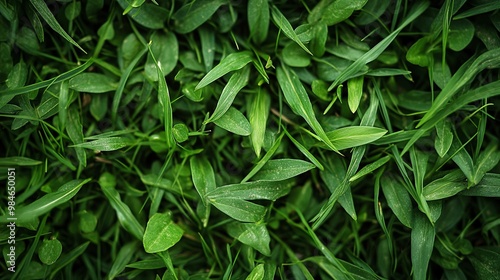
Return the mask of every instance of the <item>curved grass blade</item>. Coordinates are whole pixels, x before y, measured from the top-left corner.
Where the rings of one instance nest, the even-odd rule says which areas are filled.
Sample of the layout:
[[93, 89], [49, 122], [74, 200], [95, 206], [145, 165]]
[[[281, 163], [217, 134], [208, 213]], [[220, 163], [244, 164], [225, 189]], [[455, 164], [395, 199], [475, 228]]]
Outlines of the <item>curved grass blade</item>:
[[9, 89], [0, 91], [0, 109], [4, 106], [13, 98], [18, 95], [28, 93], [51, 85], [60, 82], [68, 80], [83, 72], [88, 68], [94, 63], [94, 59], [92, 57], [83, 64], [56, 77], [40, 82], [22, 87], [17, 88], [13, 89]]
[[282, 134], [276, 139], [274, 143], [271, 147], [267, 152], [259, 161], [254, 167], [241, 182], [242, 183], [246, 182], [254, 176], [270, 159], [274, 154], [279, 147], [281, 143], [281, 141], [284, 135], [284, 133], [280, 133]]
[[250, 67], [244, 67], [244, 68], [234, 73], [233, 74], [224, 88], [220, 97], [217, 104], [216, 108], [213, 113], [208, 120], [207, 120], [202, 123], [206, 124], [217, 120], [224, 115], [231, 106], [236, 96], [248, 83], [250, 71]]
[[446, 85], [445, 87], [433, 102], [432, 106], [418, 123], [417, 128], [421, 127], [447, 106], [448, 101], [466, 84], [470, 82], [479, 72], [487, 68], [495, 68], [500, 66], [500, 49], [493, 49], [482, 54], [470, 64], [466, 63], [462, 66]]
[[169, 92], [166, 82], [165, 75], [163, 71], [161, 66], [156, 59], [151, 48], [151, 41], [148, 45], [148, 49], [151, 56], [157, 68], [158, 82], [158, 100], [161, 106], [163, 114], [163, 119], [164, 129], [166, 137], [166, 144], [168, 148], [174, 147], [175, 141], [172, 133], [173, 121], [173, 112]]
[[287, 136], [292, 142], [301, 152], [305, 156], [319, 169], [322, 170], [324, 170], [324, 168], [320, 161], [305, 147], [288, 133], [288, 131], [284, 128], [283, 128], [285, 133]]
[[335, 80], [332, 84], [328, 89], [329, 92], [334, 88], [350, 78], [356, 75], [365, 65], [373, 61], [379, 57], [382, 53], [392, 42], [403, 29], [412, 22], [419, 16], [427, 9], [429, 5], [429, 1], [421, 1], [409, 12], [409, 16], [403, 21], [399, 27], [371, 49], [360, 57], [354, 62], [345, 69], [342, 72]]
[[331, 141], [316, 118], [313, 109], [311, 102], [303, 85], [297, 76], [293, 71], [283, 65], [276, 68], [278, 82], [288, 103], [294, 112], [304, 118], [321, 140], [332, 150], [338, 153], [338, 149]]
[[185, 34], [191, 32], [197, 28], [205, 22], [218, 10], [220, 6], [226, 3], [226, 1], [220, 0], [202, 0], [200, 1], [193, 1], [183, 6], [177, 11], [173, 17], [175, 20], [175, 30], [181, 34]]
[[450, 103], [445, 106], [440, 110], [430, 119], [418, 129], [415, 132], [404, 148], [402, 154], [406, 153], [411, 146], [437, 124], [451, 114], [459, 110], [468, 104], [476, 101], [500, 95], [500, 81], [496, 81], [469, 91], [467, 93], [460, 96]]
[[209, 161], [204, 157], [196, 156], [190, 157], [190, 164], [192, 180], [195, 187], [202, 200], [203, 204], [206, 205], [206, 194], [216, 189], [215, 174], [211, 165]]
[[308, 54], [313, 55], [309, 50], [303, 43], [295, 32], [290, 23], [285, 16], [281, 13], [277, 7], [273, 6], [272, 9], [272, 16], [273, 20], [275, 23], [283, 32], [286, 36], [298, 44], [302, 49], [308, 53]]
[[123, 202], [122, 201], [118, 192], [115, 188], [116, 184], [116, 180], [115, 176], [107, 172], [105, 172], [100, 176], [99, 180], [99, 184], [104, 194], [110, 203], [110, 204], [116, 212], [119, 221], [122, 226], [126, 231], [130, 233], [139, 240], [143, 240], [144, 230], [143, 226], [138, 222], [135, 216], [131, 211], [128, 205]]
[[267, 0], [248, 0], [248, 6], [247, 13], [250, 35], [253, 41], [257, 44], [261, 44], [266, 38], [268, 33], [270, 17], [269, 8], [269, 4]]
[[77, 42], [72, 39], [70, 35], [66, 33], [66, 32], [57, 21], [45, 2], [46, 1], [40, 0], [30, 0], [30, 1], [37, 11], [52, 29], [58, 33], [66, 40], [72, 44], [77, 47], [83, 52], [86, 54], [86, 52]]
[[360, 170], [353, 176], [348, 180], [351, 182], [352, 182], [374, 171], [382, 166], [390, 160], [390, 156], [386, 156], [384, 157], [383, 157], [374, 162], [367, 165]]
[[[47, 194], [28, 205], [19, 207], [16, 212], [17, 223], [23, 223], [29, 221], [42, 215], [48, 212], [54, 208], [68, 201], [76, 195], [83, 185], [91, 181], [91, 178], [83, 180], [73, 180], [67, 183], [60, 187], [57, 191]], [[8, 216], [0, 216], [0, 223], [6, 223], [8, 220]]]
[[214, 67], [211, 71], [206, 74], [198, 84], [195, 89], [196, 90], [200, 89], [204, 87], [230, 72], [241, 69], [253, 60], [253, 54], [249, 51], [244, 51], [242, 52], [232, 53], [222, 59], [218, 65]]

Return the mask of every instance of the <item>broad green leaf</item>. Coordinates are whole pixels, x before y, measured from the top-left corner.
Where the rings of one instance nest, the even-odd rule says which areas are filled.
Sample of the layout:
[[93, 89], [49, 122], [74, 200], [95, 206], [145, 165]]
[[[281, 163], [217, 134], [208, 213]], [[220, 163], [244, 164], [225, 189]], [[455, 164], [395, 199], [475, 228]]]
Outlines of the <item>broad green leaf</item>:
[[284, 47], [282, 51], [283, 58], [283, 62], [292, 67], [306, 67], [310, 65], [311, 61], [311, 56], [307, 53], [295, 43], [291, 42]]
[[5, 81], [8, 88], [18, 88], [24, 86], [27, 80], [28, 74], [28, 69], [27, 65], [24, 61], [20, 61], [20, 62], [14, 65], [8, 76], [6, 81]]
[[434, 142], [434, 146], [438, 154], [441, 158], [445, 156], [450, 148], [452, 144], [453, 140], [453, 133], [451, 129], [451, 125], [450, 122], [446, 121], [443, 120], [436, 125], [436, 137]]
[[370, 173], [371, 173], [385, 164], [390, 160], [390, 156], [386, 156], [381, 158], [376, 161], [365, 166], [360, 170], [353, 176], [348, 180], [351, 182], [352, 182]]
[[219, 198], [210, 199], [210, 203], [222, 212], [234, 219], [243, 222], [257, 222], [263, 219], [266, 212], [266, 208], [260, 205], [237, 198], [231, 197], [221, 197]]
[[436, 235], [434, 226], [430, 222], [424, 215], [419, 212], [415, 211], [412, 225], [411, 238], [411, 256], [413, 271], [413, 279], [418, 280], [423, 280], [427, 279], [427, 272], [431, 256], [434, 246], [435, 235]]
[[249, 0], [248, 3], [247, 14], [250, 33], [251, 38], [256, 44], [260, 44], [265, 41], [268, 33], [270, 17], [269, 4], [267, 0]]
[[383, 176], [381, 182], [382, 190], [389, 206], [400, 222], [407, 227], [410, 228], [412, 227], [412, 221], [413, 209], [412, 202], [410, 196], [408, 192], [399, 180], [385, 176]]
[[[83, 127], [80, 120], [80, 116], [77, 110], [70, 110], [68, 121], [66, 128], [68, 135], [74, 145], [78, 145], [79, 144], [84, 143]], [[79, 162], [80, 168], [86, 167], [87, 163], [86, 158], [86, 154], [84, 148], [80, 147], [74, 147]]]
[[61, 242], [57, 239], [49, 239], [51, 240], [44, 239], [42, 244], [38, 250], [38, 255], [41, 262], [47, 265], [51, 265], [55, 263], [57, 261], [60, 256], [62, 252], [62, 246]]
[[469, 20], [465, 19], [460, 19], [462, 20], [451, 21], [450, 31], [448, 35], [448, 44], [449, 48], [455, 51], [460, 51], [464, 49], [472, 40], [474, 36], [475, 29], [473, 24]]
[[174, 125], [172, 129], [172, 134], [174, 138], [177, 143], [181, 143], [187, 141], [189, 137], [189, 131], [186, 125], [182, 123], [178, 123]]
[[108, 112], [109, 107], [108, 106], [108, 96], [106, 95], [95, 95], [94, 97], [93, 95], [90, 105], [90, 112], [92, 116], [93, 116], [95, 120], [99, 121], [103, 120], [103, 119]]
[[380, 138], [387, 133], [387, 130], [375, 127], [367, 126], [351, 126], [337, 129], [332, 131], [326, 132], [327, 136], [333, 144], [339, 150], [341, 150], [364, 145], [375, 141]]
[[115, 189], [116, 185], [116, 180], [115, 176], [105, 171], [100, 177], [98, 182], [104, 194], [109, 202], [111, 206], [116, 212], [119, 221], [123, 228], [139, 240], [143, 240], [144, 230], [142, 225], [137, 221], [136, 216], [132, 212], [127, 204], [126, 204], [121, 200], [119, 192]]
[[200, 89], [204, 87], [218, 79], [228, 73], [232, 71], [238, 70], [242, 68], [253, 60], [253, 54], [249, 51], [245, 51], [239, 52], [229, 54], [229, 55], [222, 59], [220, 63], [216, 66], [209, 72], [208, 72], [198, 84], [195, 89], [196, 90]]
[[479, 183], [479, 184], [460, 193], [462, 195], [470, 196], [489, 197], [500, 197], [500, 174], [487, 173]]
[[349, 107], [352, 113], [355, 113], [357, 110], [363, 95], [363, 83], [364, 79], [363, 75], [358, 77], [352, 78], [347, 82], [348, 90], [348, 101]]
[[215, 56], [216, 48], [215, 38], [215, 34], [213, 30], [208, 28], [200, 28], [198, 29], [200, 38], [203, 55], [203, 60], [206, 71], [207, 72], [211, 70], [212, 69]]
[[[83, 185], [91, 181], [91, 178], [84, 180], [73, 180], [61, 186], [57, 191], [47, 194], [36, 200], [30, 204], [23, 206], [16, 207], [16, 213], [17, 223], [23, 223], [27, 222], [44, 214], [50, 211], [54, 208], [68, 201], [76, 195]], [[4, 223], [7, 222], [7, 216], [0, 216], [0, 223]]]
[[357, 74], [365, 65], [379, 57], [382, 53], [392, 42], [403, 29], [412, 22], [426, 10], [429, 6], [429, 2], [425, 1], [421, 1], [412, 8], [408, 14], [407, 18], [402, 22], [400, 26], [375, 46], [359, 58], [345, 69], [335, 80], [329, 88], [331, 90], [345, 81]]
[[270, 236], [265, 224], [243, 223], [239, 223], [235, 222], [228, 225], [227, 230], [228, 234], [242, 243], [247, 245], [255, 249], [264, 255], [268, 256], [271, 254], [270, 245]]
[[109, 137], [107, 138], [103, 138], [96, 140], [79, 144], [76, 144], [69, 147], [77, 147], [96, 150], [103, 151], [114, 151], [132, 145], [133, 143], [129, 138], [123, 137]]
[[325, 51], [326, 44], [328, 37], [328, 27], [325, 23], [321, 22], [319, 22], [313, 25], [313, 37], [312, 37], [310, 42], [309, 43], [309, 48], [314, 55], [314, 56], [318, 57], [322, 57], [324, 55]]
[[216, 185], [215, 176], [213, 169], [209, 161], [204, 157], [196, 156], [190, 157], [190, 164], [192, 180], [194, 185], [204, 204], [206, 204], [205, 200], [206, 194], [216, 189]]
[[264, 143], [265, 132], [270, 109], [271, 96], [266, 89], [259, 88], [256, 93], [250, 95], [249, 98], [250, 100], [247, 104], [247, 115], [251, 128], [250, 141], [251, 139], [252, 146], [257, 157], [260, 158], [261, 149]]
[[202, 0], [198, 1], [190, 2], [183, 6], [174, 14], [173, 18], [175, 21], [175, 29], [178, 33], [185, 34], [191, 32], [197, 28], [211, 18], [214, 13], [218, 10], [220, 6], [226, 3], [225, 1], [221, 0]]
[[152, 56], [148, 56], [144, 69], [145, 69], [145, 74], [147, 78], [153, 81], [158, 81], [158, 77], [157, 64], [159, 68], [160, 66], [162, 72], [165, 77], [167, 75], [176, 67], [179, 54], [179, 49], [177, 39], [173, 32], [163, 33], [157, 32], [152, 35], [150, 48], [153, 55], [156, 60], [156, 64]]
[[204, 121], [204, 123], [214, 122], [220, 118], [228, 111], [232, 104], [237, 94], [248, 84], [250, 71], [250, 67], [245, 67], [238, 71], [234, 72], [228, 82], [224, 88], [220, 97], [217, 104], [216, 108], [208, 120]]
[[277, 7], [273, 6], [272, 9], [272, 17], [274, 22], [281, 31], [289, 38], [296, 43], [306, 52], [311, 55], [313, 55], [299, 38], [293, 29], [290, 23], [286, 17], [281, 13]]
[[306, 161], [295, 159], [277, 159], [275, 160], [269, 160], [260, 170], [256, 175], [252, 177], [253, 180], [270, 181], [279, 181], [284, 180], [295, 177], [312, 169], [315, 168], [314, 164]]
[[233, 198], [243, 200], [269, 200], [274, 201], [279, 198], [288, 194], [291, 188], [291, 183], [284, 181], [253, 181], [243, 183], [227, 185], [217, 188], [207, 193], [206, 195], [210, 201], [217, 200], [221, 198]]
[[69, 80], [69, 88], [80, 92], [97, 93], [102, 93], [116, 90], [118, 84], [116, 80], [110, 77], [103, 74], [93, 73], [82, 73]]
[[495, 279], [498, 278], [498, 268], [500, 265], [500, 250], [496, 247], [476, 247], [471, 255], [467, 257], [471, 262], [474, 269], [479, 280]]
[[308, 19], [310, 22], [314, 22], [318, 16], [315, 14], [320, 14], [320, 20], [329, 26], [334, 25], [343, 21], [349, 18], [355, 10], [359, 10], [366, 4], [367, 0], [338, 0], [334, 1], [328, 0], [323, 0], [313, 9]]
[[0, 158], [0, 166], [5, 166], [9, 167], [18, 166], [33, 166], [38, 165], [43, 163], [44, 162], [25, 157], [19, 157], [15, 156], [17, 157], [6, 157]]
[[251, 273], [244, 279], [246, 280], [263, 280], [265, 276], [265, 271], [264, 264], [260, 264], [258, 265], [252, 269]]
[[432, 45], [431, 38], [426, 36], [421, 38], [410, 47], [406, 54], [406, 59], [411, 63], [422, 67], [426, 67], [430, 65], [433, 60], [433, 57], [431, 45]]
[[129, 0], [117, 0], [121, 7], [127, 11], [126, 15], [136, 22], [145, 27], [151, 29], [161, 29], [165, 27], [164, 22], [169, 16], [169, 10], [166, 9], [158, 5], [147, 3], [142, 4], [140, 7], [130, 9], [126, 9], [129, 7]]
[[478, 184], [482, 179], [484, 175], [495, 167], [499, 163], [500, 159], [500, 152], [496, 143], [491, 143], [493, 144], [488, 145], [484, 151], [479, 155], [474, 164], [474, 170], [472, 176], [473, 180], [472, 184]]
[[80, 15], [81, 9], [81, 2], [79, 1], [75, 1], [68, 4], [65, 9], [65, 15], [67, 19], [71, 21], [75, 19]]
[[79, 228], [82, 232], [87, 233], [93, 232], [96, 228], [98, 220], [96, 215], [92, 213], [85, 211], [79, 215], [79, 220], [80, 218], [79, 224]]
[[426, 200], [436, 200], [451, 197], [464, 190], [467, 188], [467, 184], [465, 181], [465, 177], [461, 170], [456, 170], [447, 174], [443, 177], [435, 180], [430, 183], [423, 189], [423, 193]]
[[216, 125], [226, 130], [235, 134], [243, 136], [247, 136], [251, 134], [251, 127], [249, 122], [243, 114], [239, 111], [233, 107], [231, 107], [226, 111], [227, 112], [214, 122]]
[[311, 102], [303, 85], [293, 70], [289, 69], [285, 66], [276, 68], [278, 82], [287, 102], [295, 114], [297, 114], [304, 118], [309, 125], [324, 143], [333, 151], [338, 151], [338, 148], [333, 144], [331, 142], [320, 123], [317, 121]]
[[144, 234], [143, 243], [144, 248], [147, 253], [155, 253], [165, 251], [179, 242], [182, 237], [184, 232], [183, 229], [172, 221], [171, 213], [155, 213], [149, 220]]
[[86, 53], [79, 45], [77, 42], [72, 39], [70, 35], [66, 33], [66, 32], [61, 26], [52, 13], [45, 2], [46, 1], [40, 0], [29, 0], [37, 11], [52, 29], [59, 34], [66, 40], [77, 47], [83, 52]]

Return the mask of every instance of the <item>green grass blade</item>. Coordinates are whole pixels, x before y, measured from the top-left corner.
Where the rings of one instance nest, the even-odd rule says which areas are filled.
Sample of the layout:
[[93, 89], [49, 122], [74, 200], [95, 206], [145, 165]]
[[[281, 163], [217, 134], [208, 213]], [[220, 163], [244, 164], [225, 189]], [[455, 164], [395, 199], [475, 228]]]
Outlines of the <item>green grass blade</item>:
[[122, 201], [118, 192], [115, 188], [116, 186], [116, 180], [115, 176], [111, 174], [106, 172], [101, 175], [99, 179], [99, 184], [103, 192], [110, 204], [116, 212], [119, 221], [123, 228], [139, 240], [143, 240], [144, 230], [143, 226], [139, 223], [127, 204]]
[[415, 212], [415, 215], [413, 219], [411, 237], [411, 256], [413, 271], [413, 279], [418, 280], [423, 280], [427, 279], [427, 274], [429, 263], [434, 246], [434, 240], [436, 235], [434, 226], [430, 222], [427, 218], [418, 212]]
[[369, 174], [386, 164], [390, 159], [390, 156], [386, 156], [381, 158], [376, 161], [365, 166], [349, 179], [350, 183]]
[[382, 190], [389, 206], [395, 215], [402, 224], [409, 228], [412, 228], [413, 208], [411, 198], [409, 194], [401, 182], [395, 178], [388, 177], [384, 176], [381, 181]]
[[266, 38], [268, 33], [270, 17], [269, 4], [267, 0], [249, 0], [248, 3], [247, 15], [249, 28], [250, 32], [250, 36], [256, 44], [261, 44]]
[[250, 95], [247, 110], [247, 115], [252, 131], [250, 137], [251, 142], [255, 153], [259, 159], [261, 151], [265, 138], [266, 125], [268, 120], [270, 108], [271, 97], [269, 93], [265, 90], [259, 87], [256, 93]]
[[427, 9], [429, 5], [429, 1], [421, 1], [413, 7], [408, 16], [395, 31], [390, 34], [375, 46], [363, 55], [350, 65], [339, 75], [328, 89], [330, 91], [342, 83], [355, 75], [367, 64], [373, 61], [379, 57], [382, 53], [392, 42], [403, 29], [412, 22], [418, 17]]
[[273, 144], [266, 153], [257, 163], [254, 167], [241, 182], [242, 183], [246, 182], [254, 176], [271, 158], [278, 149], [281, 144], [281, 141], [285, 133], [281, 133], [279, 137], [277, 138]]
[[42, 0], [30, 0], [30, 1], [34, 7], [51, 28], [59, 34], [66, 40], [78, 48], [83, 52], [86, 53], [86, 52], [77, 42], [72, 39], [70, 35], [66, 33], [66, 32], [57, 21], [45, 2]]
[[204, 205], [206, 205], [206, 199], [205, 201], [206, 194], [216, 189], [215, 174], [211, 165], [209, 161], [204, 157], [194, 156], [190, 158], [190, 164], [192, 180], [195, 187], [198, 193], [201, 198]]
[[165, 80], [162, 66], [158, 62], [154, 56], [152, 48], [151, 49], [151, 42], [148, 46], [149, 52], [157, 68], [158, 82], [158, 100], [161, 106], [162, 110], [162, 120], [164, 125], [164, 129], [166, 137], [166, 144], [168, 148], [174, 148], [175, 142], [172, 132], [173, 122], [173, 113], [172, 108], [169, 91]]
[[25, 157], [2, 157], [4, 158], [0, 158], [0, 166], [12, 167], [13, 166], [33, 166], [42, 164], [42, 161], [40, 161]]
[[305, 51], [310, 55], [312, 55], [312, 54], [309, 50], [299, 38], [297, 34], [295, 32], [290, 23], [277, 7], [273, 6], [272, 9], [272, 18], [274, 22], [286, 36], [296, 43]]
[[352, 113], [355, 113], [358, 108], [359, 105], [363, 95], [363, 85], [364, 77], [361, 76], [350, 79], [347, 84], [348, 90], [348, 104], [350, 109]]
[[[47, 194], [28, 205], [19, 207], [15, 213], [17, 223], [23, 223], [29, 221], [42, 215], [50, 211], [54, 208], [68, 201], [76, 195], [83, 185], [84, 185], [91, 181], [91, 178], [83, 180], [73, 180], [61, 186], [57, 191]], [[8, 216], [0, 216], [0, 223], [6, 223], [8, 220]]]
[[72, 145], [69, 147], [82, 148], [103, 151], [114, 151], [132, 145], [133, 143], [129, 138], [123, 137], [109, 137], [107, 138], [103, 138], [96, 140], [88, 142]]
[[253, 60], [253, 54], [249, 51], [242, 51], [244, 52], [231, 53], [226, 57], [222, 59], [220, 63], [207, 73], [203, 78], [198, 84], [195, 89], [196, 90], [200, 89], [206, 86], [228, 73], [232, 71], [238, 70], [244, 67]]
[[240, 70], [233, 73], [227, 84], [226, 84], [218, 101], [216, 108], [208, 120], [204, 121], [205, 125], [207, 123], [213, 122], [217, 120], [224, 115], [231, 106], [237, 94], [248, 84], [250, 71], [250, 67], [245, 67]]
[[312, 127], [315, 132], [328, 147], [334, 151], [338, 152], [338, 149], [331, 142], [329, 138], [316, 118], [311, 102], [303, 85], [295, 73], [284, 65], [276, 69], [278, 81], [286, 100], [294, 112], [304, 118], [308, 124]]
[[324, 170], [324, 168], [320, 161], [305, 147], [299, 142], [289, 134], [287, 130], [283, 128], [287, 136], [292, 142], [300, 151], [303, 155], [307, 157], [318, 169], [323, 170]]
[[387, 133], [387, 130], [375, 127], [367, 126], [351, 126], [337, 129], [333, 131], [326, 132], [327, 137], [328, 137], [333, 145], [339, 150], [348, 149], [354, 147], [365, 145], [374, 141], [375, 141], [383, 136]]

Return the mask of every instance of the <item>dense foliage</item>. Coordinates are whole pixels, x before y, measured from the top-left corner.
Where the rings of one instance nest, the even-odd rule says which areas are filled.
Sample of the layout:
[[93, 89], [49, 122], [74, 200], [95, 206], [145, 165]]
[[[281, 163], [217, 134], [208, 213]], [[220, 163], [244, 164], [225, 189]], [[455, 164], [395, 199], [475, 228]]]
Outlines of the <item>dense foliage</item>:
[[0, 176], [2, 180], [0, 244], [4, 258], [0, 279], [381, 279], [498, 279], [500, 264], [500, 153], [498, 149], [500, 101], [500, 2], [492, 0], [451, 1], [329, 0], [296, 1], [238, 0], [117, 0], [0, 0]]

